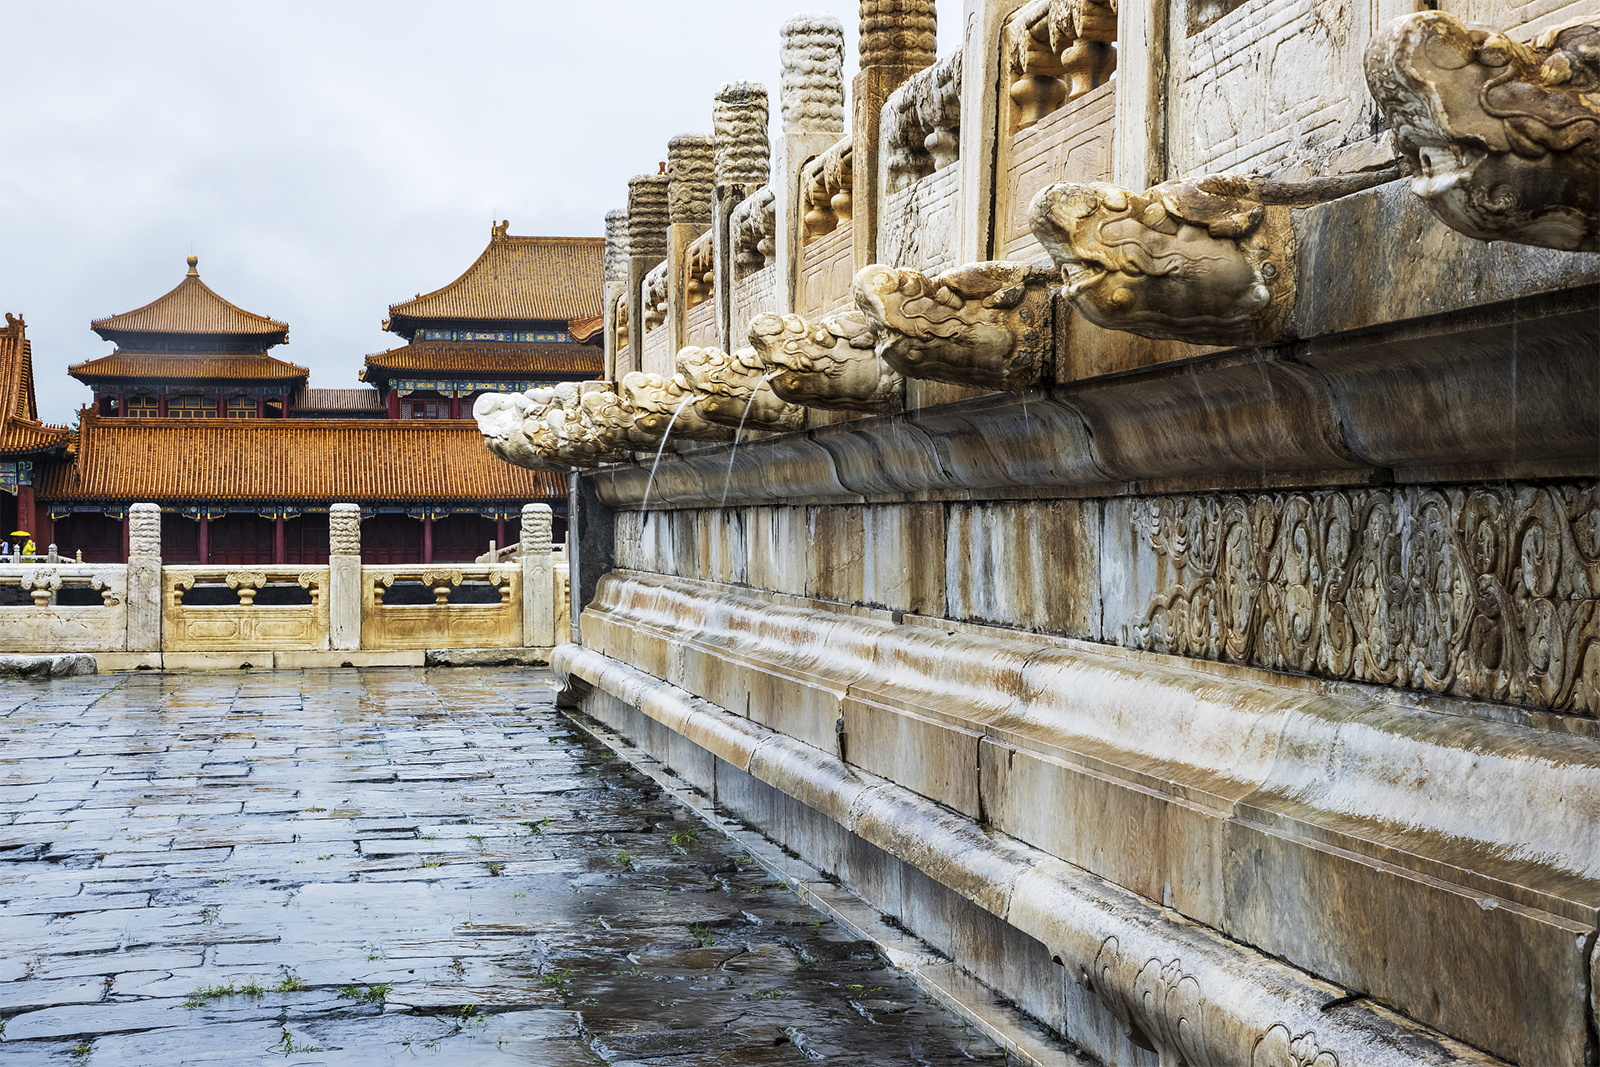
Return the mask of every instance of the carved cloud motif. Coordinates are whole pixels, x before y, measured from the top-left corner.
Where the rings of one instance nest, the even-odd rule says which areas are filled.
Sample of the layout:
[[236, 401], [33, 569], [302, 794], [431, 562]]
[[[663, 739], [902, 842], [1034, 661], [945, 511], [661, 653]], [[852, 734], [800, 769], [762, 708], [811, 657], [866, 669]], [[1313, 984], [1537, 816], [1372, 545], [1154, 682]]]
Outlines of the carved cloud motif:
[[1198, 979], [1184, 971], [1181, 960], [1136, 960], [1123, 953], [1118, 937], [1109, 936], [1102, 943], [1093, 964], [1091, 983], [1093, 990], [1117, 1020], [1131, 1043], [1158, 1054], [1162, 1066], [1212, 1067], [1204, 1037], [1202, 998]]
[[913, 270], [871, 264], [858, 273], [852, 285], [856, 303], [877, 333], [876, 352], [890, 367], [909, 377], [998, 390], [1026, 390], [1041, 382], [1053, 345], [1049, 272], [1023, 264], [998, 261], [964, 265], [930, 277]]
[[1295, 1035], [1282, 1023], [1271, 1026], [1257, 1041], [1252, 1053], [1250, 1067], [1341, 1067], [1336, 1053], [1321, 1048], [1314, 1030]]
[[1287, 209], [1201, 187], [1227, 184], [1225, 177], [1167, 181], [1141, 194], [1107, 184], [1058, 183], [1041, 190], [1030, 206], [1030, 227], [1062, 272], [1066, 295], [1078, 312], [1099, 326], [1154, 338], [1218, 345], [1256, 344], [1275, 340], [1282, 334], [1293, 304], [1293, 278]]
[[1505, 240], [1572, 251], [1600, 251], [1600, 22], [1579, 20], [1548, 32], [1532, 48], [1490, 30], [1470, 28], [1450, 14], [1426, 10], [1398, 20], [1372, 42], [1365, 59], [1369, 88], [1394, 129], [1399, 150], [1416, 171], [1410, 186], [1444, 223], [1466, 235], [1485, 241]]

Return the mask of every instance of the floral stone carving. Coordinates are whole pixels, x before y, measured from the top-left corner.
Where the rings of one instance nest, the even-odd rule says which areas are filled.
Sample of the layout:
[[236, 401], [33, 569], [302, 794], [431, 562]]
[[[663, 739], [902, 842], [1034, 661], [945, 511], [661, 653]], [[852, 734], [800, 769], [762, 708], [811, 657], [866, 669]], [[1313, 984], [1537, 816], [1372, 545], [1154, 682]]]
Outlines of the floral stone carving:
[[1273, 1024], [1258, 1040], [1253, 1050], [1250, 1067], [1340, 1067], [1338, 1056], [1333, 1052], [1322, 1048], [1313, 1030], [1294, 1035], [1286, 1024]]
[[1600, 20], [1590, 17], [1553, 29], [1527, 47], [1498, 32], [1468, 26], [1445, 12], [1423, 11], [1397, 20], [1372, 42], [1365, 57], [1368, 86], [1394, 129], [1398, 148], [1416, 171], [1410, 186], [1444, 223], [1467, 235], [1484, 241], [1503, 240], [1573, 251], [1600, 251]]
[[1130, 516], [1134, 534], [1160, 580], [1146, 590], [1142, 615], [1117, 637], [1122, 643], [1160, 652], [1544, 708], [1585, 717], [1600, 717], [1600, 488], [1589, 482], [1548, 486], [1517, 484], [1442, 489], [1396, 488], [1273, 494], [1160, 497], [1138, 505]]
[[1053, 350], [1051, 272], [1023, 264], [997, 261], [964, 265], [931, 277], [915, 271], [872, 264], [858, 273], [852, 286], [857, 304], [877, 333], [876, 352], [891, 368], [909, 377], [1000, 390], [1025, 390], [1040, 383]]
[[1099, 326], [1155, 338], [1226, 346], [1274, 341], [1282, 334], [1293, 304], [1294, 285], [1288, 210], [1234, 194], [1249, 179], [1210, 178], [1168, 181], [1140, 194], [1106, 184], [1056, 183], [1040, 191], [1030, 206], [1031, 229], [1062, 272], [1066, 295], [1078, 312]]
[[1161, 1064], [1205, 1064], [1211, 1062], [1206, 1049], [1202, 994], [1197, 979], [1185, 971], [1181, 960], [1139, 959], [1124, 952], [1116, 935], [1104, 939], [1093, 963], [1089, 985], [1116, 1019], [1131, 1043], [1158, 1054]]
[[743, 348], [731, 355], [716, 348], [685, 347], [676, 358], [678, 374], [696, 395], [695, 406], [699, 415], [707, 421], [737, 428], [782, 432], [802, 429], [807, 420], [804, 406], [786, 401], [774, 393], [767, 378], [770, 372], [753, 348]]
[[784, 400], [814, 408], [869, 413], [898, 411], [901, 406], [903, 378], [879, 358], [875, 350], [875, 334], [871, 325], [859, 311], [834, 312], [813, 324], [798, 315], [761, 314], [749, 327], [750, 342], [772, 376], [769, 383], [774, 393]]

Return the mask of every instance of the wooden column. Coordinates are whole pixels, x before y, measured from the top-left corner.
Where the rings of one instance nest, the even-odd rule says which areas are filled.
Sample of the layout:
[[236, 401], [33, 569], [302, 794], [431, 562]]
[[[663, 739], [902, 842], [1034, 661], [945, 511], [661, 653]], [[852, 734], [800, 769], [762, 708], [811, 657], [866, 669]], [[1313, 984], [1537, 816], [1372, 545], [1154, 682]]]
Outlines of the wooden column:
[[209, 565], [209, 517], [203, 514], [199, 520], [198, 547], [199, 565]]
[[400, 417], [400, 398], [397, 391], [390, 389], [387, 396], [388, 418], [398, 420]]
[[[505, 527], [505, 520], [503, 514], [496, 519], [496, 538], [495, 542], [497, 551], [504, 548], [506, 544], [505, 537], [506, 532]], [[490, 562], [497, 562], [497, 560], [493, 560]]]
[[158, 396], [158, 416], [163, 418], [168, 417], [168, 398], [164, 393]]
[[[32, 485], [23, 484], [18, 486], [17, 499], [17, 513], [18, 529], [27, 531], [41, 550], [44, 546], [38, 542], [39, 531], [36, 522], [34, 489]], [[18, 538], [19, 547], [26, 544], [26, 538]]]
[[127, 564], [130, 553], [130, 523], [126, 511], [120, 521], [121, 527], [121, 563]]
[[453, 421], [461, 419], [460, 399], [460, 395], [458, 390], [453, 390], [450, 405], [450, 417]]
[[128, 414], [126, 393], [119, 393], [117, 399], [117, 413], [118, 417], [127, 417]]
[[258, 394], [257, 401], [257, 407], [256, 418], [265, 418], [265, 399], [264, 395]]
[[275, 565], [282, 565], [286, 563], [286, 520], [281, 513], [274, 518], [274, 534], [273, 561]]
[[423, 564], [429, 564], [433, 563], [433, 521], [432, 516], [424, 517], [423, 540]]

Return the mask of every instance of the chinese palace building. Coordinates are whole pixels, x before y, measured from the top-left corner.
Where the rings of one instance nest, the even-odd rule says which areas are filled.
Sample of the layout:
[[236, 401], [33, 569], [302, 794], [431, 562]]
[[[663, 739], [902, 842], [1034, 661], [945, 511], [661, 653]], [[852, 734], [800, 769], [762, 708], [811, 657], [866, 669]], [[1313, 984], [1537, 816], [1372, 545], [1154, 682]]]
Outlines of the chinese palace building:
[[377, 565], [469, 561], [514, 537], [522, 504], [543, 501], [556, 510], [555, 537], [565, 536], [565, 482], [560, 476], [511, 466], [489, 454], [471, 417], [472, 402], [484, 391], [520, 391], [535, 384], [597, 377], [604, 361], [599, 339], [604, 239], [511, 237], [501, 223], [480, 258], [455, 282], [392, 308], [386, 326], [409, 343], [367, 359], [362, 389], [309, 389], [308, 370], [271, 353], [288, 342], [288, 324], [233, 305], [200, 280], [195, 256], [177, 287], [147, 305], [90, 324], [116, 351], [67, 369], [94, 392], [76, 433], [38, 423], [32, 395], [31, 362], [19, 319], [0, 350], [6, 421], [0, 424], [0, 522], [93, 562], [126, 559], [126, 513], [132, 502], [154, 502], [163, 510], [162, 553], [166, 562], [218, 564], [316, 564], [328, 555], [328, 507], [343, 502], [362, 506], [362, 558]]

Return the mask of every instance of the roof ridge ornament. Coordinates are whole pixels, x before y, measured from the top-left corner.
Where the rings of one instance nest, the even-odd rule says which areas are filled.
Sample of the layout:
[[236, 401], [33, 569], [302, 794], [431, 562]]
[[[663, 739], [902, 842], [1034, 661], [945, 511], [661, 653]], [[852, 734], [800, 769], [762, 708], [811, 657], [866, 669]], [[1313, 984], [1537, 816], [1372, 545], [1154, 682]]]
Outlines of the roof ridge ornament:
[[197, 255], [191, 253], [187, 258], [188, 269], [186, 277], [199, 277], [197, 267], [198, 259]]
[[509, 220], [504, 220], [497, 224], [492, 224], [491, 231], [491, 241], [505, 240], [508, 236]]

